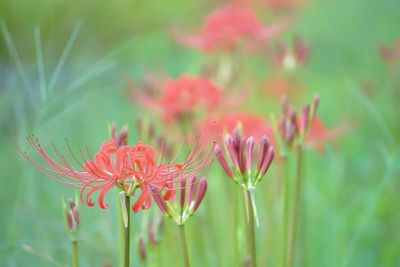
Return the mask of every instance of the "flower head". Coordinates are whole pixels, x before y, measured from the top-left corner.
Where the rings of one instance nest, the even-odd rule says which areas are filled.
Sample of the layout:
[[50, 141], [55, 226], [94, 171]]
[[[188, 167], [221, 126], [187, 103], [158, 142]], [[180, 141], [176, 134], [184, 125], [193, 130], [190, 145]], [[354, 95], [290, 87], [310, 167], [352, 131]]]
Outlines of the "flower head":
[[309, 56], [310, 52], [310, 47], [299, 35], [295, 35], [292, 40], [292, 44], [290, 48], [282, 42], [278, 42], [276, 45], [275, 51], [273, 56], [276, 63], [284, 68], [289, 71], [293, 70], [300, 64], [304, 64], [307, 60]]
[[215, 154], [221, 166], [227, 175], [244, 188], [255, 188], [256, 184], [264, 177], [271, 164], [274, 157], [274, 149], [265, 135], [258, 140], [258, 141], [252, 136], [246, 138], [240, 135], [241, 134], [237, 132], [232, 136], [228, 134], [225, 138], [224, 146], [217, 144], [214, 147]]
[[197, 210], [203, 199], [207, 189], [207, 182], [204, 176], [198, 180], [195, 176], [190, 179], [182, 181], [180, 186], [177, 190], [178, 194], [176, 195], [168, 201], [163, 197], [160, 190], [153, 190], [154, 199], [161, 211], [163, 213], [174, 220], [178, 225], [183, 225], [193, 214]]
[[32, 159], [27, 152], [22, 152], [25, 157], [35, 166], [41, 170], [44, 174], [60, 182], [80, 188], [80, 200], [85, 204], [89, 206], [94, 206], [95, 202], [91, 198], [93, 194], [98, 193], [98, 204], [100, 208], [104, 209], [108, 208], [108, 204], [104, 204], [104, 199], [107, 192], [114, 187], [128, 196], [139, 194], [132, 205], [132, 211], [137, 212], [141, 209], [146, 209], [150, 208], [152, 197], [151, 199], [150, 189], [155, 188], [166, 190], [165, 199], [169, 199], [174, 193], [174, 184], [178, 183], [191, 178], [200, 170], [206, 166], [211, 162], [209, 153], [205, 155], [201, 149], [193, 149], [181, 163], [162, 163], [162, 155], [158, 156], [154, 148], [141, 142], [137, 142], [134, 146], [124, 145], [118, 146], [113, 138], [102, 143], [98, 152], [91, 158], [80, 149], [80, 154], [79, 159], [68, 145], [71, 156], [70, 161], [53, 146], [56, 158], [52, 158], [47, 151], [42, 146], [37, 138], [29, 135], [28, 140], [37, 153], [44, 159], [45, 163], [44, 165], [39, 164]]
[[297, 144], [302, 144], [308, 133], [311, 124], [316, 115], [316, 113], [319, 103], [319, 96], [315, 95], [312, 105], [304, 105], [301, 110], [300, 115], [297, 114], [293, 106], [288, 106], [286, 96], [283, 96], [281, 101], [282, 109], [282, 115], [279, 120], [278, 127], [279, 132], [282, 140], [285, 145], [289, 147], [296, 143]]
[[217, 117], [210, 117], [198, 123], [197, 128], [205, 137], [207, 133], [210, 133], [213, 140], [222, 140], [224, 134], [228, 133], [232, 133], [239, 128], [241, 133], [244, 137], [248, 137], [252, 136], [257, 139], [265, 135], [271, 140], [273, 141], [273, 129], [267, 121], [261, 116], [255, 114], [249, 113], [232, 113]]
[[183, 75], [176, 79], [168, 79], [161, 85], [162, 89], [159, 97], [140, 96], [139, 99], [141, 103], [161, 114], [165, 121], [169, 122], [192, 117], [197, 108], [201, 107], [207, 109], [207, 110], [212, 109], [222, 102], [222, 90], [211, 81], [206, 78], [187, 75]]
[[264, 26], [253, 10], [247, 7], [239, 5], [231, 5], [218, 9], [214, 11], [208, 16], [196, 35], [192, 36], [177, 36], [178, 41], [186, 45], [197, 48], [207, 52], [210, 52], [218, 50], [232, 50], [244, 43], [251, 44], [255, 42], [260, 42], [278, 34], [285, 28], [286, 22], [282, 23], [278, 23], [271, 26]]

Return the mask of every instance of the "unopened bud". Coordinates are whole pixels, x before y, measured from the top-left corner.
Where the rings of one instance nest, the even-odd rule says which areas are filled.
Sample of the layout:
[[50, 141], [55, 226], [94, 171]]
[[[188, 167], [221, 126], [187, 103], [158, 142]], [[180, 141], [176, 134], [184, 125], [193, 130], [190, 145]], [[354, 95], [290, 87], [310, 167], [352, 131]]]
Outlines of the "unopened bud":
[[141, 260], [141, 261], [145, 262], [147, 259], [147, 251], [145, 243], [143, 238], [141, 237], [143, 236], [139, 236], [138, 241], [138, 250], [139, 256]]
[[75, 200], [70, 199], [67, 204], [63, 199], [63, 207], [65, 216], [66, 226], [70, 232], [75, 232], [78, 230], [80, 221], [79, 217], [78, 208], [77, 204]]

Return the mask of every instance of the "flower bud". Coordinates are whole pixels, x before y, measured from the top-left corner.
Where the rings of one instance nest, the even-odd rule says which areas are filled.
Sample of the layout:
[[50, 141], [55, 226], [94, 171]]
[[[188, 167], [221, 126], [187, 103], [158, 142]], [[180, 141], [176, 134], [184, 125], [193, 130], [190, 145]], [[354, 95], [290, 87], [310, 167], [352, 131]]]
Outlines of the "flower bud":
[[69, 232], [73, 234], [76, 233], [79, 227], [80, 221], [79, 217], [77, 201], [75, 200], [69, 199], [67, 203], [66, 203], [64, 199], [62, 199], [63, 210], [64, 214], [66, 228], [67, 228]]
[[147, 258], [147, 252], [146, 245], [142, 236], [139, 236], [138, 241], [138, 253], [141, 260], [141, 261], [146, 262]]

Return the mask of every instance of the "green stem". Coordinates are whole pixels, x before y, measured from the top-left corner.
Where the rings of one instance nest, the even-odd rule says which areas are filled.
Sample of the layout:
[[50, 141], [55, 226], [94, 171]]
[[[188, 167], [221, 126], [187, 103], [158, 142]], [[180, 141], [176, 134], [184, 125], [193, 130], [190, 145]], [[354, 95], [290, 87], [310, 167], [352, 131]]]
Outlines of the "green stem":
[[301, 189], [302, 155], [302, 146], [298, 144], [297, 149], [297, 160], [296, 169], [295, 184], [294, 201], [291, 216], [291, 221], [289, 235], [289, 245], [288, 252], [287, 267], [292, 267], [293, 265], [295, 254], [295, 249], [297, 229], [297, 224], [298, 212], [300, 201]]
[[127, 223], [125, 226], [123, 221], [124, 232], [124, 267], [129, 267], [130, 261], [130, 215], [129, 217], [130, 198], [129, 196], [125, 196], [125, 204], [126, 214], [128, 214], [127, 219]]
[[119, 231], [119, 238], [120, 244], [119, 257], [120, 267], [123, 267], [124, 257], [124, 249], [123, 251], [124, 243], [124, 229], [125, 231], [124, 223], [122, 215], [122, 207], [123, 209], [120, 199], [119, 192], [117, 192], [118, 204], [118, 213]]
[[254, 212], [252, 204], [251, 194], [250, 190], [246, 189], [244, 190], [245, 204], [247, 217], [246, 221], [247, 229], [247, 237], [248, 253], [250, 254], [251, 260], [251, 267], [256, 267], [256, 260], [255, 239], [254, 218]]
[[71, 242], [72, 244], [72, 266], [74, 267], [78, 267], [78, 244], [77, 240], [75, 240]]
[[282, 223], [283, 226], [282, 231], [282, 257], [281, 261], [282, 265], [280, 266], [285, 267], [286, 265], [286, 260], [288, 247], [288, 243], [289, 211], [289, 174], [290, 176], [289, 167], [289, 163], [288, 156], [284, 156], [286, 157], [283, 160], [284, 169], [283, 186], [283, 202]]
[[190, 267], [190, 263], [189, 259], [188, 248], [186, 238], [184, 225], [180, 225], [178, 226], [179, 230], [179, 233], [181, 246], [182, 254], [184, 265], [184, 267]]

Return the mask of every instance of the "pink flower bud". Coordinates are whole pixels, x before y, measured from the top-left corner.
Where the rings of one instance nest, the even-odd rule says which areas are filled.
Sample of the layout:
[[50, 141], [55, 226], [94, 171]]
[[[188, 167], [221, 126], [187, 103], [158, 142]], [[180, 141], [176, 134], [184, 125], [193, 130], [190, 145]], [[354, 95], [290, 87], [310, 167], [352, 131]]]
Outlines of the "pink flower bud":
[[143, 238], [141, 237], [143, 236], [139, 236], [138, 241], [138, 253], [141, 260], [141, 261], [145, 262], [147, 259], [147, 251], [145, 243]]
[[222, 151], [218, 144], [215, 144], [214, 149], [215, 154], [221, 166], [224, 170], [227, 175], [231, 178], [233, 177], [233, 173], [227, 162], [223, 152]]
[[265, 175], [274, 157], [274, 151], [273, 147], [269, 147], [267, 154], [260, 171], [261, 177]]
[[194, 203], [193, 212], [196, 211], [200, 204], [206, 192], [207, 188], [207, 182], [205, 178], [206, 177], [201, 177], [199, 183], [197, 193], [197, 195]]
[[246, 170], [249, 171], [252, 169], [252, 160], [254, 145], [254, 136], [253, 138], [252, 136], [248, 138], [246, 142]]
[[76, 202], [73, 200], [69, 200], [68, 206], [66, 207], [65, 208], [65, 212], [67, 221], [68, 229], [71, 231], [75, 231], [78, 229], [79, 225], [79, 219], [78, 208]]

